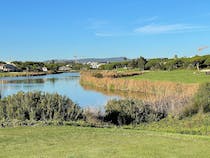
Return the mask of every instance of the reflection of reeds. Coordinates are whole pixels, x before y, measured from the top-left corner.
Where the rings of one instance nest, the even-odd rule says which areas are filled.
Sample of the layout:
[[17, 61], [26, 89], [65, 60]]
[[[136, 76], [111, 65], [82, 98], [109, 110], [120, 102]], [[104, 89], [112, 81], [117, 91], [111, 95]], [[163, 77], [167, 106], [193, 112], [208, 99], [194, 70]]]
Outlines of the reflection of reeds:
[[[171, 82], [167, 82], [143, 80], [126, 79], [122, 78], [108, 78], [110, 77], [99, 78], [93, 77], [90, 72], [82, 72], [81, 75], [80, 79], [80, 83], [84, 86], [85, 85], [89, 87], [97, 88], [102, 89], [108, 91], [116, 91], [127, 92], [127, 94], [132, 93], [136, 93], [135, 98], [138, 98], [138, 94], [139, 94], [139, 98], [144, 100], [147, 102], [153, 103], [155, 105], [164, 105], [168, 106], [168, 103], [169, 105], [171, 110], [174, 111], [179, 111], [184, 105], [188, 104], [191, 98], [195, 93], [197, 90], [199, 86], [198, 84], [187, 84]], [[142, 98], [140, 97], [145, 96]], [[144, 95], [141, 94], [143, 93]]]
[[145, 97], [151, 96], [153, 95], [146, 95], [143, 93], [134, 92], [128, 91], [110, 90], [107, 90], [100, 88], [87, 85], [83, 85], [81, 82], [81, 84], [85, 90], [89, 90], [98, 92], [102, 93], [107, 96], [116, 96], [116, 95], [121, 97], [124, 98], [140, 99], [146, 100], [145, 99], [147, 98]]

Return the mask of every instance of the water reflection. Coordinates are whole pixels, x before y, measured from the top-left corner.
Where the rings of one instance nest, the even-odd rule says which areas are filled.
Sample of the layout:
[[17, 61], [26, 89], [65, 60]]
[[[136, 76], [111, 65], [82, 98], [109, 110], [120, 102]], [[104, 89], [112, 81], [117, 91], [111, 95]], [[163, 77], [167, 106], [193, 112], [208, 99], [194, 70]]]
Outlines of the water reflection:
[[105, 90], [101, 88], [89, 86], [87, 85], [82, 85], [84, 89], [89, 91], [98, 92], [102, 93], [107, 96], [120, 96], [120, 98], [135, 99], [151, 102], [154, 102], [160, 99], [160, 95], [154, 94], [145, 93], [137, 92], [120, 91], [116, 90]]
[[105, 90], [101, 88], [94, 87], [86, 85], [82, 85], [85, 90], [93, 91], [103, 93], [105, 95], [109, 96], [113, 96], [117, 95], [122, 97], [123, 98], [128, 98], [141, 99], [145, 99], [150, 96], [145, 94], [146, 93], [134, 92], [127, 92], [123, 91], [111, 90]]
[[86, 89], [81, 86], [79, 82], [79, 73], [65, 73], [63, 74], [59, 74], [42, 76], [20, 77], [8, 77], [0, 78], [0, 84], [1, 82], [0, 91], [1, 97], [4, 97], [18, 92], [19, 91], [43, 91], [53, 93], [59, 93], [59, 94], [67, 96], [77, 103], [81, 106], [91, 106], [98, 107], [98, 106], [102, 107], [109, 99], [118, 98], [119, 98], [119, 96], [113, 95], [108, 95], [104, 93], [94, 91]]

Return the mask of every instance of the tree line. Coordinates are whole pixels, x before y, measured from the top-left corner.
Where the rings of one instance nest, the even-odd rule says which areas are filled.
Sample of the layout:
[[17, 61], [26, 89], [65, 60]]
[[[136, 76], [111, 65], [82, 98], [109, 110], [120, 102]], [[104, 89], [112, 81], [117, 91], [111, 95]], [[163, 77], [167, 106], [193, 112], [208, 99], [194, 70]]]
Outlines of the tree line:
[[[130, 69], [149, 70], [165, 70], [186, 69], [193, 69], [198, 68], [196, 69], [210, 68], [210, 55], [205, 55], [201, 56], [197, 55], [193, 57], [182, 57], [178, 58], [175, 54], [174, 58], [157, 58], [147, 59], [141, 56], [140, 57], [135, 59], [129, 60], [127, 58], [123, 61], [119, 62], [114, 62], [103, 64], [97, 69], [108, 70], [110, 70], [122, 68]], [[42, 71], [42, 68], [45, 67], [50, 71], [59, 71], [59, 67], [65, 66], [67, 65], [71, 65], [72, 70], [79, 70], [83, 69], [84, 70], [91, 69], [90, 65], [80, 63], [72, 62], [56, 62], [53, 60], [49, 62], [40, 62], [28, 61], [24, 62], [20, 61], [13, 61], [12, 63], [16, 65], [19, 70], [22, 71], [37, 72]], [[0, 63], [5, 64], [5, 62], [1, 61], [0, 62]]]
[[52, 71], [54, 72], [59, 71], [59, 68], [63, 66], [70, 65], [72, 70], [78, 70], [82, 69], [85, 65], [78, 63], [73, 63], [75, 62], [69, 63], [67, 63], [63, 62], [65, 63], [52, 62], [54, 61], [50, 62], [40, 62], [28, 61], [24, 62], [20, 61], [12, 61], [14, 62], [10, 62], [12, 63], [17, 67], [19, 71], [35, 72], [39, 72], [43, 71], [42, 68], [45, 67], [46, 67], [48, 71]]
[[197, 68], [201, 69], [206, 68], [210, 68], [210, 55], [199, 56], [197, 55], [193, 57], [184, 57], [178, 58], [176, 55], [175, 57], [170, 59], [168, 58], [159, 58], [147, 59], [143, 57], [142, 56], [136, 59], [130, 60], [129, 61], [117, 62], [109, 63], [101, 66], [100, 69], [105, 70], [110, 70], [120, 68], [132, 69], [147, 70], [166, 70], [185, 69], [193, 69]]

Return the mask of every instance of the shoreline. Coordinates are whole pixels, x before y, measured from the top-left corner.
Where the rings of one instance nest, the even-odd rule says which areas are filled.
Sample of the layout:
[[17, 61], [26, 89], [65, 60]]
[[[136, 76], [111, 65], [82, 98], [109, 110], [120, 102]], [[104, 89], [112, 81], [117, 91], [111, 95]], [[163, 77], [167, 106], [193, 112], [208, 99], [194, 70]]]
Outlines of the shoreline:
[[147, 79], [143, 80], [137, 80], [130, 78], [130, 79], [122, 77], [118, 78], [104, 77], [100, 78], [93, 76], [93, 74], [89, 72], [81, 72], [80, 75], [80, 84], [86, 86], [94, 88], [101, 89], [107, 91], [117, 91], [126, 92], [143, 93], [159, 95], [162, 95], [178, 93], [186, 94], [191, 95], [198, 90], [199, 84], [197, 83], [188, 83], [190, 84], [176, 82], [166, 81], [155, 81]]
[[76, 71], [67, 71], [69, 72], [64, 71], [60, 71], [56, 72], [49, 71], [47, 72], [0, 72], [0, 78], [3, 77], [18, 77], [33, 76], [43, 76], [51, 74], [58, 74], [72, 72], [78, 72]]

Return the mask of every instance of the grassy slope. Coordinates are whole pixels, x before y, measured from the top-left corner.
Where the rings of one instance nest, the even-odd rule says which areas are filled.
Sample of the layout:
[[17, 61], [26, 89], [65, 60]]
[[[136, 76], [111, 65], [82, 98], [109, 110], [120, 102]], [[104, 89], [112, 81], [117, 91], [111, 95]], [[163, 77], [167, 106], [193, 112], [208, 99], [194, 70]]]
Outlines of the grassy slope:
[[205, 73], [193, 73], [197, 71], [185, 70], [178, 70], [174, 71], [160, 71], [148, 72], [142, 75], [132, 77], [128, 77], [131, 78], [141, 80], [145, 80], [162, 81], [170, 81], [174, 82], [189, 83], [199, 83], [206, 82], [210, 81], [210, 75], [205, 75]]
[[51, 127], [24, 127], [0, 129], [0, 156], [5, 158], [10, 157], [15, 158], [44, 157], [65, 157], [69, 158], [78, 157], [117, 157], [143, 157], [145, 158], [150, 157], [154, 158], [169, 157], [181, 157], [185, 158], [202, 157], [207, 158], [210, 154], [210, 137], [186, 135], [172, 134], [157, 132], [152, 132], [137, 130], [110, 128], [103, 129], [95, 128], [63, 126], [64, 127]]
[[[205, 114], [199, 113], [198, 114], [191, 117], [187, 117], [180, 120], [180, 119], [169, 116], [167, 118], [163, 119], [160, 121], [147, 124], [144, 124], [136, 126], [135, 128], [144, 130], [168, 132], [177, 133], [194, 134], [205, 135], [209, 135], [210, 137], [210, 113]], [[131, 126], [129, 126], [125, 128], [134, 128]]]

